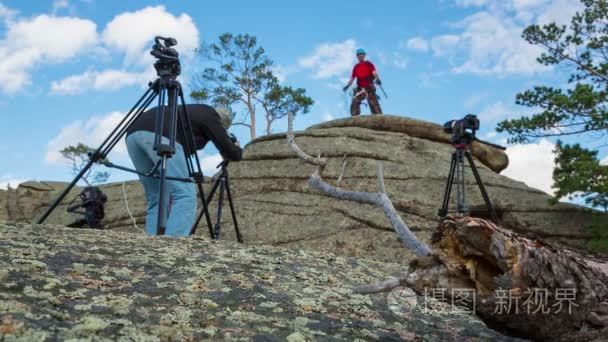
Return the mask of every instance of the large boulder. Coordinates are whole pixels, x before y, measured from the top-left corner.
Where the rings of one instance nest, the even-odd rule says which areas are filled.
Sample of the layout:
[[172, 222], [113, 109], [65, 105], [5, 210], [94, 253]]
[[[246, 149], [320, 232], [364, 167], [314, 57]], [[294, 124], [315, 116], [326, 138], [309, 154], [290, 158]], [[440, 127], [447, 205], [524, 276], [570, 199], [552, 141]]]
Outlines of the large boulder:
[[[334, 251], [342, 255], [369, 256], [382, 260], [396, 260], [410, 257], [390, 227], [381, 210], [370, 205], [335, 200], [310, 189], [306, 183], [315, 166], [302, 164], [287, 144], [284, 133], [259, 138], [247, 146], [244, 161], [229, 165], [240, 218], [248, 240], [260, 242]], [[438, 223], [437, 212], [441, 205], [453, 147], [449, 144], [450, 138], [438, 124], [395, 116], [382, 115], [352, 118], [330, 121], [296, 133], [296, 142], [305, 151], [313, 155], [321, 153], [330, 159], [323, 173], [324, 179], [334, 184], [342, 171], [343, 158], [346, 154], [346, 165], [342, 188], [361, 191], [377, 191], [376, 161], [382, 161], [387, 193], [410, 228], [425, 240]], [[475, 142], [471, 149], [481, 176], [504, 226], [514, 230], [581, 247], [585, 246], [591, 236], [585, 228], [591, 221], [591, 216], [581, 207], [568, 204], [550, 205], [548, 194], [496, 173], [508, 166], [508, 158], [503, 151]], [[470, 169], [466, 173], [467, 199], [472, 208], [484, 209], [483, 200]], [[487, 214], [480, 210], [480, 216]]]
[[[335, 252], [340, 255], [363, 257], [392, 261], [412, 258], [393, 232], [381, 210], [372, 206], [332, 199], [309, 188], [306, 180], [315, 168], [301, 163], [287, 144], [285, 134], [274, 134], [254, 140], [245, 149], [244, 160], [229, 166], [231, 185], [241, 230], [247, 243], [268, 244]], [[377, 191], [376, 162], [382, 160], [387, 193], [406, 222], [419, 237], [426, 240], [438, 223], [437, 212], [441, 204], [453, 148], [449, 143], [449, 137], [437, 124], [396, 116], [383, 115], [352, 118], [330, 121], [296, 133], [296, 141], [300, 147], [311, 154], [322, 153], [330, 159], [322, 177], [335, 185], [346, 154], [346, 165], [342, 187], [360, 191]], [[590, 216], [582, 207], [566, 204], [550, 205], [548, 194], [498, 174], [509, 164], [505, 152], [474, 142], [472, 149], [481, 177], [496, 208], [503, 226], [516, 231], [583, 248], [591, 237], [585, 227], [592, 221]], [[0, 218], [29, 222], [37, 216], [65, 184], [45, 182], [37, 183], [30, 182], [10, 191], [0, 191]], [[134, 230], [131, 214], [141, 230], [145, 215], [143, 192], [138, 182], [104, 184], [103, 189], [108, 195], [106, 224], [118, 230]], [[471, 172], [467, 170], [467, 199], [475, 214], [485, 215], [483, 201]], [[65, 212], [65, 205], [81, 191], [75, 188], [47, 222], [67, 224], [76, 218]], [[224, 209], [223, 238], [234, 239], [229, 211]], [[202, 226], [197, 232], [203, 234], [208, 230]], [[213, 217], [215, 211], [215, 201], [210, 208]]]

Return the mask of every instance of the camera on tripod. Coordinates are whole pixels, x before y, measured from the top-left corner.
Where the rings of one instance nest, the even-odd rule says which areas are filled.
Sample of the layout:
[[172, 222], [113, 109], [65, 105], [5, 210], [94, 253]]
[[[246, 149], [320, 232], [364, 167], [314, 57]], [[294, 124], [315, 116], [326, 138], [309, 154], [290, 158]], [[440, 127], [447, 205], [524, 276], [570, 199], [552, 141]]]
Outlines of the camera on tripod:
[[476, 131], [480, 129], [480, 122], [476, 115], [472, 114], [467, 114], [462, 119], [447, 121], [443, 126], [443, 130], [447, 133], [452, 134], [452, 144], [469, 144], [475, 140]]
[[[222, 171], [209, 196], [205, 196], [203, 189], [204, 178], [200, 161], [196, 149], [196, 143], [181, 84], [177, 79], [181, 69], [178, 52], [173, 48], [177, 43], [176, 39], [156, 36], [150, 54], [156, 58], [154, 65], [158, 75], [157, 79], [149, 84], [148, 88], [131, 109], [93, 153], [89, 154], [89, 160], [71, 182], [53, 201], [36, 222], [40, 224], [45, 221], [96, 162], [106, 166], [133, 173], [143, 177], [158, 179], [158, 198], [166, 198], [167, 181], [173, 181], [196, 184], [202, 206], [201, 214], [189, 231], [193, 236], [200, 220], [204, 215], [211, 238], [218, 239], [220, 235], [221, 211], [218, 211], [218, 222], [215, 230], [211, 220], [207, 204], [215, 191], [219, 188], [220, 198], [218, 206], [221, 210], [224, 191], [227, 196], [238, 241], [243, 242], [238, 226], [236, 214], [231, 198], [226, 162], [222, 162]], [[150, 170], [143, 171], [113, 164], [105, 158], [156, 99], [157, 103], [154, 124], [154, 143], [153, 148], [159, 158]], [[105, 217], [104, 208], [107, 198], [98, 187], [87, 187], [68, 204], [68, 212], [81, 214], [86, 217], [71, 226], [80, 227], [85, 225], [101, 229], [101, 220]], [[175, 153], [178, 136], [183, 138], [182, 144], [188, 177], [175, 177], [167, 174], [168, 161]], [[164, 235], [167, 223], [168, 204], [159, 201], [156, 229], [156, 235]], [[80, 197], [80, 203], [74, 203]], [[233, 142], [237, 138], [232, 136]]]
[[465, 161], [467, 161], [476, 181], [486, 206], [489, 216], [494, 222], [498, 222], [498, 218], [496, 212], [482, 181], [469, 149], [472, 142], [476, 141], [482, 144], [488, 145], [498, 149], [505, 150], [504, 147], [480, 140], [476, 136], [476, 132], [480, 127], [480, 122], [476, 115], [468, 114], [461, 119], [453, 120], [446, 122], [443, 126], [444, 132], [451, 134], [451, 143], [455, 149], [452, 154], [452, 158], [445, 189], [442, 206], [438, 213], [439, 216], [443, 218], [450, 212], [449, 205], [453, 184], [456, 183], [456, 191], [457, 195], [455, 212], [461, 215], [466, 215], [470, 212], [466, 201], [465, 166]]
[[150, 53], [153, 56], [158, 59], [154, 64], [154, 67], [157, 72], [158, 76], [171, 75], [178, 76], [181, 72], [181, 65], [179, 59], [179, 54], [172, 46], [177, 45], [177, 40], [173, 38], [167, 38], [159, 36], [155, 36], [155, 42]]
[[[91, 186], [87, 186], [68, 205], [67, 212], [77, 214], [83, 215], [83, 218], [67, 226], [70, 227], [76, 227], [81, 228], [85, 226], [95, 229], [102, 229], [101, 221], [105, 216], [105, 204], [107, 201], [107, 196], [103, 193], [99, 187]], [[74, 203], [78, 198], [81, 202]], [[85, 209], [83, 211], [78, 209]]]

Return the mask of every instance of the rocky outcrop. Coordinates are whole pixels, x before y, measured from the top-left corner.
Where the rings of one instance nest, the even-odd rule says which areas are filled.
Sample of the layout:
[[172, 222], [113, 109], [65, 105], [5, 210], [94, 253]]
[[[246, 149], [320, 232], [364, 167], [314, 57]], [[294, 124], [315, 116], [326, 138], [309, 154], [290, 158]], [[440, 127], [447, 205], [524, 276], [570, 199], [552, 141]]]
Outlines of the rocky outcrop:
[[[411, 258], [389, 226], [381, 210], [372, 206], [334, 200], [310, 189], [306, 183], [314, 167], [302, 164], [287, 145], [284, 133], [258, 138], [246, 147], [243, 161], [231, 164], [229, 168], [233, 193], [243, 236], [248, 243], [276, 245], [334, 252], [340, 255], [372, 258], [377, 260], [394, 261]], [[376, 160], [383, 161], [386, 189], [395, 206], [411, 229], [425, 241], [438, 224], [437, 212], [442, 199], [452, 151], [448, 136], [437, 124], [401, 117], [384, 115], [352, 118], [330, 121], [296, 133], [298, 144], [302, 149], [311, 153], [323, 152], [330, 160], [324, 172], [324, 178], [335, 185], [346, 154], [346, 167], [342, 186], [351, 190], [376, 191]], [[472, 148], [480, 173], [504, 227], [523, 233], [583, 248], [591, 237], [585, 228], [592, 219], [581, 207], [565, 204], [549, 205], [549, 195], [496, 173], [507, 166], [508, 160], [504, 152], [475, 142]], [[16, 190], [0, 191], [0, 218], [22, 221], [31, 221], [57, 193], [62, 183], [24, 183]], [[105, 184], [102, 190], [108, 194], [107, 224], [117, 230], [134, 230], [126, 203], [141, 229], [145, 212], [142, 189], [137, 182]], [[474, 209], [482, 209], [484, 204], [471, 174], [467, 172], [467, 200]], [[65, 211], [65, 204], [80, 191], [75, 189], [47, 222], [66, 224], [75, 219]], [[234, 239], [229, 212], [225, 210], [223, 230], [225, 239]], [[474, 210], [472, 214], [484, 216], [483, 210]], [[207, 230], [202, 227], [198, 231], [203, 234]]]
[[489, 329], [475, 317], [463, 310], [428, 310], [417, 306], [401, 311], [395, 302], [380, 294], [371, 296], [354, 294], [351, 289], [354, 284], [380, 279], [401, 269], [402, 265], [343, 258], [330, 253], [306, 252], [267, 246], [254, 246], [196, 238], [192, 239], [176, 239], [110, 231], [97, 231], [48, 226], [0, 222], [0, 341], [83, 340], [108, 341], [177, 341], [220, 340], [284, 341], [341, 340], [416, 341], [478, 340], [507, 341], [514, 340]]
[[[238, 200], [240, 217], [246, 222], [250, 240], [330, 250], [343, 254], [363, 257], [370, 256], [383, 260], [398, 260], [410, 257], [389, 226], [381, 210], [370, 205], [337, 201], [309, 189], [307, 181], [315, 166], [302, 164], [287, 145], [283, 133], [260, 138], [247, 146], [244, 162], [231, 164], [231, 173]], [[387, 194], [415, 234], [427, 239], [438, 223], [437, 213], [442, 199], [453, 148], [447, 143], [449, 136], [441, 131], [440, 125], [404, 118], [384, 115], [343, 119], [327, 122], [295, 134], [299, 148], [312, 154], [322, 153], [330, 159], [324, 171], [324, 179], [335, 184], [342, 168], [343, 156], [346, 155], [346, 169], [341, 187], [362, 191], [376, 191], [376, 160], [382, 160]], [[590, 237], [585, 228], [591, 219], [581, 207], [565, 204], [551, 205], [547, 194], [495, 173], [508, 165], [507, 157], [503, 152], [487, 146], [474, 144], [473, 152], [482, 178], [504, 226], [517, 231], [583, 247]], [[467, 174], [467, 199], [473, 208], [484, 208], [482, 199], [470, 170]]]

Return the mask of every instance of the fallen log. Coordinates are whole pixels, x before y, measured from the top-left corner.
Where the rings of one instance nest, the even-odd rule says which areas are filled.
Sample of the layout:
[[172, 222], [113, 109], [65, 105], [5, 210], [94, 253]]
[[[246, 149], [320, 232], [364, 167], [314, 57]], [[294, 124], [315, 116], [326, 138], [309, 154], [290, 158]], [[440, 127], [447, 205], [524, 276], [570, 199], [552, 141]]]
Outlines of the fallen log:
[[385, 292], [394, 286], [403, 285], [410, 286], [419, 294], [473, 310], [491, 328], [514, 336], [551, 341], [577, 341], [604, 340], [608, 338], [608, 262], [605, 258], [551, 245], [542, 241], [524, 237], [502, 228], [489, 221], [476, 218], [465, 217], [461, 218], [449, 218], [442, 222], [432, 239], [432, 255], [412, 260], [406, 276], [355, 288], [356, 293]]

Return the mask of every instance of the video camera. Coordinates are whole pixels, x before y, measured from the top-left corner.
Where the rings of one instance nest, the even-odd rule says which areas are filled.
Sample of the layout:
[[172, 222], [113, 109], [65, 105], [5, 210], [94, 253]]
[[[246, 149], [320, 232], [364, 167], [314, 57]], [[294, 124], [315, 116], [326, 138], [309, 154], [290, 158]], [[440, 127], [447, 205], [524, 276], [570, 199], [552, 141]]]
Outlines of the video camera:
[[493, 147], [500, 150], [506, 150], [506, 148], [502, 146], [478, 139], [476, 136], [476, 132], [480, 127], [480, 122], [476, 115], [472, 114], [467, 114], [461, 119], [448, 121], [443, 126], [444, 132], [451, 134], [451, 142], [453, 146], [465, 145], [469, 145], [474, 141]]
[[[105, 204], [107, 201], [107, 196], [103, 193], [99, 187], [91, 186], [87, 186], [82, 190], [80, 194], [73, 199], [68, 206], [67, 211], [70, 213], [84, 215], [84, 218], [67, 226], [70, 227], [82, 227], [86, 224], [89, 228], [98, 229], [102, 229], [101, 221], [105, 216]], [[73, 203], [73, 202], [80, 197], [80, 203]], [[84, 207], [84, 211], [80, 211], [78, 210]]]
[[154, 63], [154, 68], [156, 69], [158, 76], [172, 75], [176, 77], [181, 73], [181, 65], [179, 59], [179, 53], [171, 47], [177, 45], [177, 40], [173, 38], [167, 38], [159, 36], [155, 36], [155, 43], [150, 53], [153, 56], [159, 60]]
[[452, 134], [452, 144], [469, 144], [476, 139], [475, 135], [477, 130], [479, 130], [480, 126], [480, 122], [476, 115], [472, 114], [467, 114], [464, 118], [457, 120], [453, 120], [446, 122], [443, 126], [443, 130], [447, 133]]

